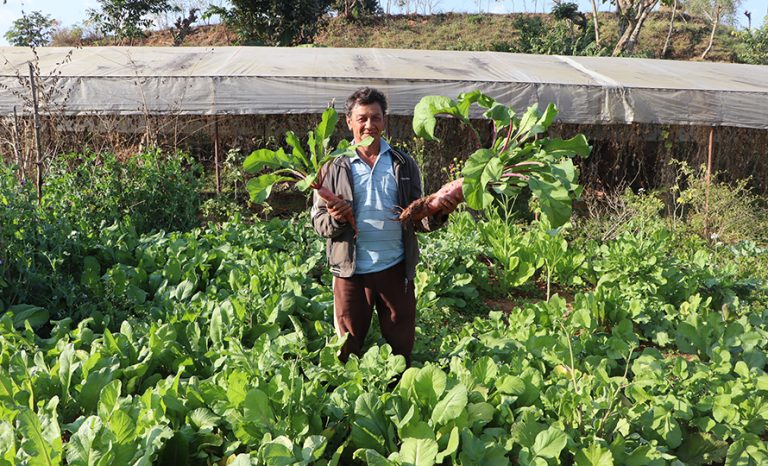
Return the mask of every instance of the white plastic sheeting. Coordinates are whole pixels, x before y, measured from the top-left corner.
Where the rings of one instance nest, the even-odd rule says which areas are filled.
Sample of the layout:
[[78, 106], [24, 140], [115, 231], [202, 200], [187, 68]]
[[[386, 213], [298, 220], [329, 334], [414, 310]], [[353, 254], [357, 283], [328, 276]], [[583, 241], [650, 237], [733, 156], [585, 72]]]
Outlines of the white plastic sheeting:
[[559, 109], [560, 122], [588, 124], [619, 123], [643, 123], [768, 128], [768, 66], [596, 57], [571, 57], [500, 53], [381, 49], [228, 47], [212, 48], [194, 47], [172, 48], [131, 47], [37, 48], [37, 60], [28, 48], [0, 47], [0, 115], [12, 114], [14, 105], [21, 109], [30, 92], [23, 82], [28, 80], [28, 62], [36, 61], [44, 80], [43, 88], [53, 95], [54, 108], [69, 114], [271, 114], [320, 112], [332, 101], [340, 110], [346, 97], [356, 88], [366, 85], [380, 88], [389, 97], [391, 114], [410, 115], [421, 96], [438, 94], [452, 97], [476, 88], [520, 110], [537, 101], [541, 106], [553, 101]]

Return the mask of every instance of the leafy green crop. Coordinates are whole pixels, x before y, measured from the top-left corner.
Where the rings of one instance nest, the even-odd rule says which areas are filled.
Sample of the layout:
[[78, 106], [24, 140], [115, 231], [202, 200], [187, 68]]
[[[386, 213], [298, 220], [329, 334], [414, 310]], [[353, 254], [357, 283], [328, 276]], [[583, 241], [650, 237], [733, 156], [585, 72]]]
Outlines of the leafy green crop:
[[494, 137], [488, 148], [481, 148], [469, 156], [462, 171], [464, 199], [472, 209], [487, 209], [492, 203], [494, 198], [492, 192], [514, 197], [526, 188], [538, 203], [542, 219], [554, 229], [570, 220], [573, 199], [578, 198], [583, 188], [578, 183], [578, 171], [571, 159], [575, 156], [587, 157], [591, 149], [584, 135], [579, 135], [567, 140], [543, 137], [557, 115], [556, 107], [551, 103], [542, 113], [535, 104], [518, 118], [512, 109], [477, 91], [472, 91], [458, 96], [455, 100], [442, 96], [424, 96], [414, 109], [413, 128], [417, 136], [434, 140], [438, 115], [447, 115], [458, 119], [471, 128], [479, 146], [480, 138], [476, 130], [472, 127], [470, 111], [474, 103], [484, 110], [483, 117], [492, 121]]
[[[768, 424], [768, 319], [765, 284], [734, 263], [746, 254], [765, 261], [762, 244], [712, 250], [702, 241], [683, 242], [653, 221], [600, 242], [564, 240], [564, 235], [579, 235], [577, 226], [551, 231], [544, 224], [515, 225], [498, 215], [476, 220], [469, 212], [456, 213], [445, 229], [425, 237], [416, 282], [419, 302], [417, 347], [412, 368], [372, 331], [364, 354], [343, 364], [336, 357], [343, 342], [333, 331], [331, 277], [324, 266], [324, 241], [306, 227], [307, 215], [246, 224], [238, 220], [188, 231], [142, 233], [126, 221], [102, 227], [93, 235], [74, 233], [70, 223], [53, 221], [26, 199], [26, 188], [0, 177], [3, 222], [0, 274], [0, 464], [146, 465], [155, 464], [343, 464], [556, 465], [766, 464]], [[35, 301], [27, 276], [40, 283], [57, 282], [46, 300]]]

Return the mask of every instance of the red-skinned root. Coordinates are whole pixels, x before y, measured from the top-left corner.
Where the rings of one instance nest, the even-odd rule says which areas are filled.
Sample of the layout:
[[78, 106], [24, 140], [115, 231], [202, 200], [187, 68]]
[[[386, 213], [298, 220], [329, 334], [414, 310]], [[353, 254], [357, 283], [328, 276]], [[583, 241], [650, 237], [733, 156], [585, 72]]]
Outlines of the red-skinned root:
[[[319, 196], [327, 202], [335, 201], [340, 199], [344, 200], [342, 196], [337, 195], [325, 186], [320, 186], [316, 187], [313, 185], [312, 187], [316, 190]], [[344, 216], [344, 220], [353, 228], [355, 238], [357, 237], [358, 231], [353, 213], [350, 213]]]
[[462, 188], [463, 178], [459, 178], [444, 185], [436, 192], [413, 202], [401, 212], [397, 219], [401, 222], [416, 222], [433, 215], [440, 213], [442, 209], [439, 201], [440, 197], [449, 196], [457, 200], [457, 202], [463, 202], [464, 198]]

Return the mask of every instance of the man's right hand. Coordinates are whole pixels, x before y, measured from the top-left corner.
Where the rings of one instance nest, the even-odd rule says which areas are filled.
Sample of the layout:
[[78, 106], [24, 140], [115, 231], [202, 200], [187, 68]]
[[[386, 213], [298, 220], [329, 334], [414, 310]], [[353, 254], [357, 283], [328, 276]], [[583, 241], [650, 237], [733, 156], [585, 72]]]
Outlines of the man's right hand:
[[338, 222], [343, 223], [347, 223], [347, 218], [353, 216], [353, 210], [351, 204], [347, 201], [340, 197], [331, 201], [327, 201], [326, 205], [328, 213]]

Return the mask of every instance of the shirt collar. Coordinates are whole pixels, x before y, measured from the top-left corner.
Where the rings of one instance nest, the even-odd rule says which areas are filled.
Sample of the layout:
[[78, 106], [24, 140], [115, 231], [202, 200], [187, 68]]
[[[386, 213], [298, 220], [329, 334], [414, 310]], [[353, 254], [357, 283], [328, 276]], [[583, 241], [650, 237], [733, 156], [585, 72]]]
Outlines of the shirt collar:
[[[391, 150], [391, 146], [388, 143], [384, 138], [380, 138], [380, 151], [378, 155], [378, 157], [380, 157], [384, 155], [389, 151]], [[350, 161], [353, 162], [359, 161], [362, 162], [362, 160], [356, 152], [355, 155], [350, 158]]]

